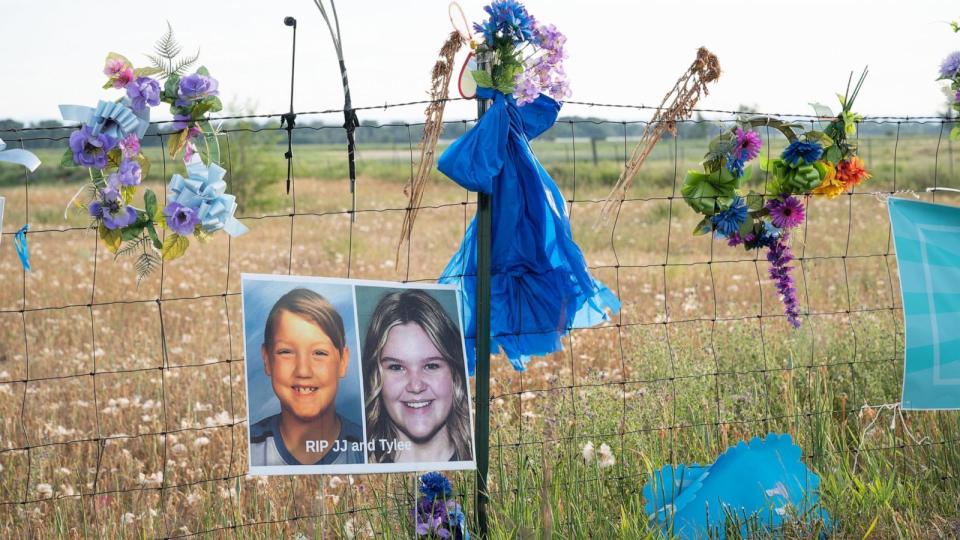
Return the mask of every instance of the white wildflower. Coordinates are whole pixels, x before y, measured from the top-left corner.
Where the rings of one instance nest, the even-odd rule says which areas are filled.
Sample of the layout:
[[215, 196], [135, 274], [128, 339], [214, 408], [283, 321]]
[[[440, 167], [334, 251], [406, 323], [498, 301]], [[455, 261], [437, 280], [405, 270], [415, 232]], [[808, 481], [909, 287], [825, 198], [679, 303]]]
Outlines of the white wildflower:
[[592, 442], [593, 441], [589, 441], [583, 445], [582, 450], [582, 455], [585, 462], [588, 463], [592, 461], [594, 457], [594, 446]]
[[599, 455], [598, 460], [598, 464], [601, 468], [605, 468], [613, 466], [616, 462], [610, 447], [605, 443], [600, 446], [598, 453]]
[[172, 448], [172, 452], [175, 454], [179, 455], [183, 454], [187, 451], [187, 447], [184, 444], [180, 443], [176, 443]]
[[196, 447], [202, 447], [207, 445], [211, 443], [210, 442], [209, 438], [202, 436], [194, 440], [193, 445]]
[[53, 496], [53, 489], [51, 485], [45, 483], [41, 483], [36, 486], [37, 494], [42, 498], [49, 498]]
[[123, 523], [128, 525], [133, 523], [136, 519], [136, 516], [132, 513], [128, 512], [123, 515], [122, 519]]

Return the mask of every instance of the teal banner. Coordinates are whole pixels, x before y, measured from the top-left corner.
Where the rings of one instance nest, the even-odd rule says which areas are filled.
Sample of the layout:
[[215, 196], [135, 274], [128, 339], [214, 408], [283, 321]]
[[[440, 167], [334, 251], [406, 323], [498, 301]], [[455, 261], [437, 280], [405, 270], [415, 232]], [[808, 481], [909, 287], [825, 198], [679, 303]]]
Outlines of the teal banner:
[[902, 409], [960, 409], [960, 208], [917, 201], [891, 198], [888, 203], [899, 270], [905, 325], [905, 358], [902, 403]]

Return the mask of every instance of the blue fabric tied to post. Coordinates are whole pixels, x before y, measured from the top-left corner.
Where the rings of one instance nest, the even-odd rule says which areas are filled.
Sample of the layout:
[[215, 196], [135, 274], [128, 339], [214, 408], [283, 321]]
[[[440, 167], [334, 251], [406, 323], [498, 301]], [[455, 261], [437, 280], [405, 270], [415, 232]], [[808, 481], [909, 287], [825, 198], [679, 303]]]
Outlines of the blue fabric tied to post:
[[[519, 108], [512, 97], [488, 88], [478, 88], [477, 98], [494, 100], [492, 105], [471, 130], [453, 142], [439, 158], [437, 168], [467, 190], [490, 194], [492, 198], [491, 309], [491, 351], [496, 352], [499, 345], [517, 370], [523, 370], [529, 358], [562, 350], [561, 338], [571, 328], [589, 327], [604, 321], [619, 310], [620, 302], [608, 288], [591, 276], [581, 250], [574, 242], [564, 200], [555, 183], [536, 158], [529, 142], [551, 127], [556, 120], [561, 104], [543, 94], [531, 103]], [[475, 369], [477, 245], [477, 217], [469, 225], [460, 247], [449, 262], [440, 279], [440, 283], [452, 283], [461, 285], [467, 351], [471, 375]]]

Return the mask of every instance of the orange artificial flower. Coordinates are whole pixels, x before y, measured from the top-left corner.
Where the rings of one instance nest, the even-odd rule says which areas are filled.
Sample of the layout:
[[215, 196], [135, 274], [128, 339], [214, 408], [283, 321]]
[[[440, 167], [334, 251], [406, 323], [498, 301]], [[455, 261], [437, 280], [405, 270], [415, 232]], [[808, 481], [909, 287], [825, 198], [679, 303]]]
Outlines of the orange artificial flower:
[[849, 189], [871, 178], [865, 167], [863, 160], [856, 156], [854, 156], [838, 163], [836, 169], [836, 175], [839, 180], [843, 182], [846, 188]]

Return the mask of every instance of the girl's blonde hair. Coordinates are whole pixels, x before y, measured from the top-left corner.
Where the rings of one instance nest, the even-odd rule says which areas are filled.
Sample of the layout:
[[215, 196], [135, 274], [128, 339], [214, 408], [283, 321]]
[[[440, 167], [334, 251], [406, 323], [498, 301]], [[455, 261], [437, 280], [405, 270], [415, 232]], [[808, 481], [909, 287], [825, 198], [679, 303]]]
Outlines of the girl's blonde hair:
[[[472, 459], [470, 418], [462, 344], [457, 327], [437, 300], [427, 292], [412, 289], [386, 294], [379, 301], [370, 320], [364, 344], [362, 360], [364, 380], [367, 396], [365, 404], [367, 440], [374, 441], [380, 439], [394, 440], [398, 437], [397, 429], [387, 413], [382, 397], [382, 376], [380, 358], [390, 330], [394, 327], [412, 322], [420, 326], [448, 364], [453, 378], [453, 400], [451, 412], [445, 423], [455, 450], [455, 460], [467, 460]], [[372, 462], [392, 462], [394, 457], [385, 453], [380, 444], [376, 444], [369, 457]]]

